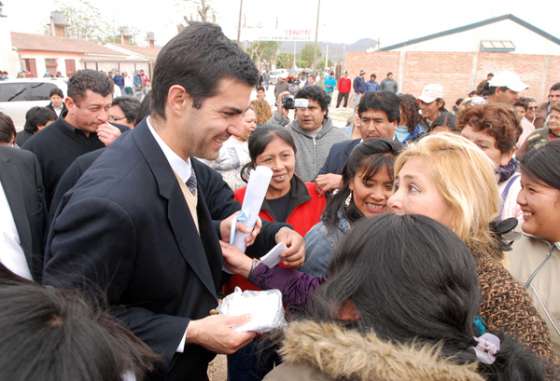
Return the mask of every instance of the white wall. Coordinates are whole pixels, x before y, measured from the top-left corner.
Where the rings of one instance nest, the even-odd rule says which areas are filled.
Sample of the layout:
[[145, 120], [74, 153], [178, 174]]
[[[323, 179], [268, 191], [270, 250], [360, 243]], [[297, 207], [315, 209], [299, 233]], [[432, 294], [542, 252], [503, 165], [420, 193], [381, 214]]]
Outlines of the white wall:
[[21, 70], [18, 58], [17, 53], [13, 51], [11, 41], [11, 36], [8, 25], [8, 17], [0, 17], [0, 70], [8, 72], [9, 77], [15, 78], [17, 74]]
[[23, 52], [18, 55], [21, 60], [26, 59], [35, 59], [36, 63], [37, 73], [37, 78], [42, 78], [46, 72], [46, 68], [45, 59], [52, 58], [57, 59], [57, 71], [60, 71], [65, 78], [66, 72], [65, 59], [71, 59], [75, 60], [76, 70], [80, 70], [82, 66], [79, 56], [73, 55], [66, 55], [58, 53], [48, 53], [50, 54], [41, 53]]
[[525, 54], [552, 55], [560, 55], [560, 46], [532, 31], [510, 20], [504, 20], [502, 21], [459, 33], [446, 36], [422, 42], [402, 48], [400, 48], [406, 51], [425, 51], [444, 52], [448, 51], [461, 52], [473, 52], [479, 50], [481, 40], [508, 40], [512, 41], [515, 47], [514, 53]]

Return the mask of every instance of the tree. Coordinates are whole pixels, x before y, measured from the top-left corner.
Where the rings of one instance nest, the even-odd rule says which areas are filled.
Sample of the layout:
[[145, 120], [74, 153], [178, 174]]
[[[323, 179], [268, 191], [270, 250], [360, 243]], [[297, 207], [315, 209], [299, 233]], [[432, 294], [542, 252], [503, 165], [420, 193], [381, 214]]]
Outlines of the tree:
[[178, 24], [178, 30], [180, 31], [194, 21], [211, 22], [216, 24], [216, 14], [213, 7], [211, 0], [183, 0], [184, 10], [188, 15], [184, 16], [183, 17], [185, 24]]
[[[318, 62], [321, 62], [321, 53], [319, 45], [312, 43], [307, 43], [302, 49], [299, 57], [297, 61], [297, 66], [305, 68], [315, 68]], [[312, 62], [314, 57], [316, 61]]]
[[63, 13], [67, 22], [66, 31], [66, 36], [70, 38], [89, 40], [95, 40], [100, 42], [104, 42], [111, 37], [119, 34], [118, 28], [103, 15], [101, 11], [88, 0], [82, 0], [78, 2], [67, 0], [60, 0], [55, 3], [56, 9]]
[[280, 53], [277, 55], [276, 62], [276, 66], [279, 68], [291, 68], [293, 63], [293, 54], [289, 53]]
[[251, 44], [248, 50], [248, 54], [250, 55], [254, 62], [258, 64], [262, 62], [269, 65], [276, 59], [277, 52], [279, 47], [279, 43], [275, 41], [258, 41]]

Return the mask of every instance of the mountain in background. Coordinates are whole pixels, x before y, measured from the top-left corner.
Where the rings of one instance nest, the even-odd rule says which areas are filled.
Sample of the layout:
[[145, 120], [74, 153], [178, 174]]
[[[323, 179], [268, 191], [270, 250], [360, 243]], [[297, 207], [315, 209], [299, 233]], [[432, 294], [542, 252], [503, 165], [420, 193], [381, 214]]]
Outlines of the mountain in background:
[[[328, 57], [330, 61], [337, 62], [343, 61], [345, 53], [350, 52], [365, 52], [368, 50], [376, 49], [379, 41], [371, 39], [365, 38], [357, 41], [351, 44], [339, 43], [319, 42], [320, 48], [323, 56], [325, 55], [328, 47]], [[279, 53], [293, 53], [294, 46], [294, 42], [281, 42], [280, 44]], [[296, 50], [298, 54], [308, 42], [296, 42]]]

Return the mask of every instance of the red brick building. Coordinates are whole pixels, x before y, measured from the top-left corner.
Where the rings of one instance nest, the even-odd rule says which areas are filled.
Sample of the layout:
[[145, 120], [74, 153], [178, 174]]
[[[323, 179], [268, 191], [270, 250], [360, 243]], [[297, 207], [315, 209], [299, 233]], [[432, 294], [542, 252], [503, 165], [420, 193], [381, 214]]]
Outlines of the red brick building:
[[444, 86], [446, 103], [451, 106], [457, 98], [466, 96], [468, 92], [475, 89], [478, 83], [486, 78], [487, 73], [503, 70], [516, 71], [530, 88], [520, 95], [533, 97], [540, 101], [545, 100], [549, 87], [554, 83], [560, 81], [560, 39], [512, 15], [505, 15], [472, 24], [422, 37], [385, 47], [370, 53], [348, 53], [345, 58], [345, 67], [353, 77], [362, 69], [366, 71], [366, 78], [371, 73], [375, 73], [379, 82], [383, 79], [387, 72], [392, 72], [399, 85], [399, 92], [419, 95], [423, 86], [429, 83], [439, 83]]

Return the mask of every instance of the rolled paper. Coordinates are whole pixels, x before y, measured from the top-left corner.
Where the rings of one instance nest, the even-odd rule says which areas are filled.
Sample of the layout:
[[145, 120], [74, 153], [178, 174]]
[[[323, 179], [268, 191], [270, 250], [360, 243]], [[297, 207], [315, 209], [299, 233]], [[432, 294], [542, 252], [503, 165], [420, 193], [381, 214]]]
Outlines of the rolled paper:
[[241, 211], [232, 225], [232, 229], [230, 237], [230, 244], [234, 245], [244, 253], [246, 249], [245, 240], [247, 233], [241, 233], [237, 231], [235, 227], [237, 222], [243, 223], [247, 227], [252, 230], [257, 220], [272, 177], [272, 171], [269, 167], [263, 166], [258, 166], [251, 172], [244, 198]]

